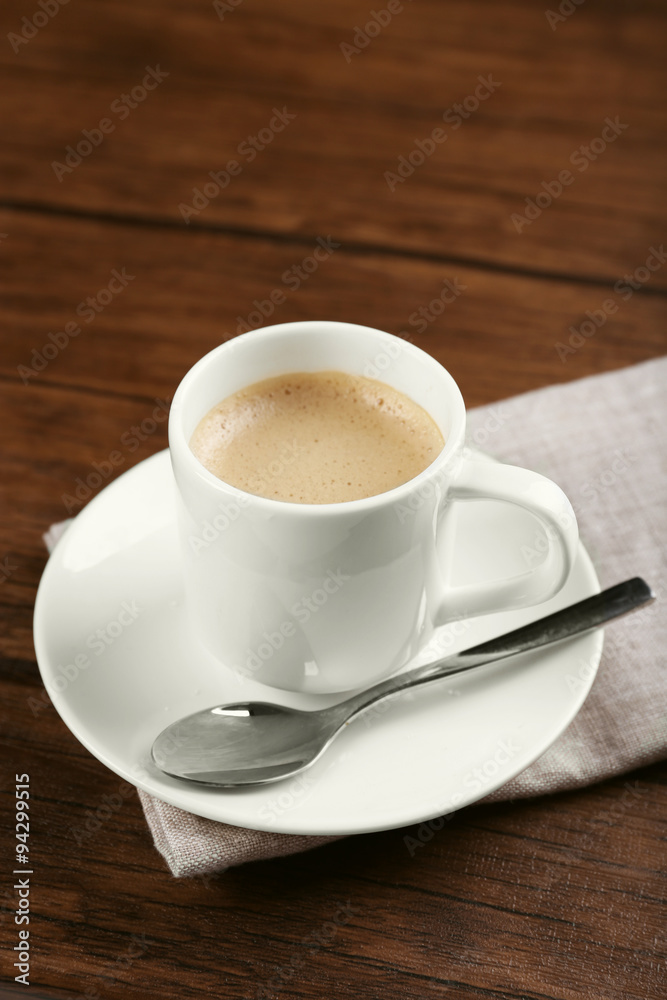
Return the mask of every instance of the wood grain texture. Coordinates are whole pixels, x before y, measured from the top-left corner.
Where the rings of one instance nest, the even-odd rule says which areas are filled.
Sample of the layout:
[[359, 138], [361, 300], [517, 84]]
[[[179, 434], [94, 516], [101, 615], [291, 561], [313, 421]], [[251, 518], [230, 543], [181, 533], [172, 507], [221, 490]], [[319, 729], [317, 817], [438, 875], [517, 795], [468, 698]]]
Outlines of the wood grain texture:
[[[409, 4], [348, 63], [340, 49], [370, 17], [367, 5], [358, 0], [335, 4], [244, 2], [221, 22], [210, 3], [115, 4], [109, 0], [85, 0], [63, 10], [15, 54], [8, 43], [1, 53], [2, 88], [8, 95], [0, 167], [10, 183], [10, 201], [142, 217], [150, 215], [184, 226], [179, 209], [232, 158], [243, 170], [189, 224], [314, 236], [326, 229], [349, 242], [411, 251], [435, 257], [572, 276], [616, 278], [642, 264], [654, 242], [664, 238], [666, 163], [662, 18], [660, 5], [590, 1], [553, 31], [541, 6], [527, 2], [424, 2]], [[57, 179], [51, 166], [106, 116], [115, 128], [79, 165]], [[568, 167], [574, 180], [541, 215], [518, 232], [511, 218]], [[439, 126], [448, 136], [413, 174], [390, 189], [385, 177]], [[113, 113], [112, 103], [141, 83], [146, 67], [158, 65], [170, 75], [135, 108]], [[238, 146], [270, 124], [275, 106], [297, 116], [250, 160]], [[468, 98], [488, 75], [501, 85], [464, 120], [443, 122], [443, 113]], [[627, 126], [605, 150], [572, 164], [569, 157], [601, 135], [607, 116]], [[21, 24], [22, 5], [8, 5], [2, 21], [7, 34]], [[652, 277], [654, 287], [667, 285], [664, 269]]]
[[[436, 357], [455, 377], [471, 407], [541, 386], [639, 362], [664, 351], [667, 346], [667, 297], [638, 290], [628, 299], [614, 292], [612, 285], [573, 282], [551, 277], [542, 279], [377, 253], [350, 251], [337, 233], [320, 235], [340, 244], [313, 274], [294, 272], [317, 246], [316, 239], [272, 241], [214, 233], [184, 232], [18, 212], [0, 212], [0, 226], [12, 231], [11, 257], [8, 241], [5, 350], [0, 363], [0, 376], [22, 383], [29, 398], [37, 386], [52, 383], [150, 399], [170, 397], [187, 369], [208, 350], [248, 327], [318, 317], [361, 323], [406, 337]], [[100, 312], [92, 312], [85, 300], [105, 289], [114, 270], [126, 274], [127, 285]], [[581, 346], [570, 352], [570, 338], [608, 300], [618, 307], [594, 335], [573, 341]], [[49, 335], [60, 336], [72, 322], [82, 329], [61, 350]], [[284, 294], [284, 302], [274, 307], [269, 300], [274, 289]], [[447, 305], [439, 299], [446, 280], [450, 282]]]
[[[663, 1000], [666, 978], [664, 839], [667, 806], [665, 762], [576, 793], [463, 810], [435, 830], [425, 826], [348, 839], [310, 853], [235, 869], [213, 879], [174, 880], [153, 847], [136, 795], [82, 747], [60, 720], [42, 688], [32, 643], [32, 607], [46, 557], [41, 536], [47, 525], [77, 510], [72, 491], [115, 450], [122, 459], [103, 484], [166, 445], [165, 407], [181, 377], [198, 357], [245, 326], [321, 317], [368, 324], [409, 338], [452, 370], [470, 406], [665, 354], [667, 267], [651, 271], [629, 298], [613, 287], [665, 240], [664, 3], [588, 0], [552, 30], [543, 5], [520, 1], [414, 0], [347, 63], [341, 48], [370, 17], [369, 3], [244, 0], [219, 20], [211, 2], [78, 0], [62, 7], [16, 52], [9, 38], [40, 7], [10, 1], [0, 15], [0, 273], [2, 277], [0, 407], [0, 998], [186, 998], [339, 1000]], [[12, 982], [14, 774], [31, 774], [31, 939], [35, 946], [29, 990]], [[272, 118], [274, 106], [297, 115], [187, 226], [177, 208]], [[510, 221], [600, 130], [608, 115], [630, 126], [520, 234]], [[109, 113], [116, 128], [60, 183], [49, 165]], [[383, 175], [440, 125], [449, 137], [392, 193]], [[442, 115], [490, 74], [502, 84], [459, 128], [442, 122]], [[170, 75], [122, 120], [109, 106], [158, 63]], [[340, 244], [296, 289], [294, 274], [319, 239]], [[619, 307], [571, 353], [559, 350], [608, 300]], [[286, 297], [270, 316], [255, 316], [276, 288]], [[446, 280], [462, 292], [440, 312], [437, 300]]]

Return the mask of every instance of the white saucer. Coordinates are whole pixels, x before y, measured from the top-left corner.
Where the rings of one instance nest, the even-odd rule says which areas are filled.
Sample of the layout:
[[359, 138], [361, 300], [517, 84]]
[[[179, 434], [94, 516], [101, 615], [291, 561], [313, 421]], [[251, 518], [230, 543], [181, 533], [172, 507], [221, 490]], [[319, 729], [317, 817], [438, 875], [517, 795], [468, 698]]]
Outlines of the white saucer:
[[[117, 774], [159, 798], [198, 815], [240, 826], [283, 833], [321, 835], [350, 834], [398, 827], [436, 817], [481, 798], [527, 767], [563, 732], [581, 706], [594, 679], [602, 649], [601, 629], [550, 649], [516, 657], [469, 675], [447, 679], [386, 703], [349, 725], [312, 769], [284, 782], [234, 791], [211, 789], [169, 777], [152, 766], [149, 754], [153, 738], [174, 719], [215, 704], [257, 698], [311, 709], [340, 700], [342, 696], [307, 696], [272, 690], [218, 666], [190, 635], [183, 602], [174, 511], [174, 487], [168, 453], [164, 450], [117, 478], [79, 514], [56, 547], [45, 570], [38, 592], [34, 618], [35, 648], [45, 687], [65, 723], [86, 748]], [[451, 573], [454, 582], [503, 576], [512, 571], [522, 539], [535, 547], [535, 526], [509, 505], [484, 501], [457, 505], [456, 537], [463, 537]], [[491, 615], [448, 626], [414, 664], [475, 644], [599, 591], [597, 576], [582, 545], [571, 579], [558, 597], [537, 608]]]

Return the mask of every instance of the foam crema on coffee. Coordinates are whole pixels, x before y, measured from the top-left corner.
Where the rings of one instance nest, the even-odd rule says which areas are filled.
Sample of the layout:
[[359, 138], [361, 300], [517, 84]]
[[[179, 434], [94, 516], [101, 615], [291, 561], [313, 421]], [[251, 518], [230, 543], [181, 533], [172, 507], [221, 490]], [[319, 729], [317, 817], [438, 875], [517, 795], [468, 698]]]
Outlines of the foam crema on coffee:
[[422, 407], [401, 392], [377, 380], [336, 371], [287, 373], [255, 383], [221, 401], [203, 417], [193, 434], [189, 445], [200, 462], [219, 479], [244, 491], [272, 499], [301, 504], [339, 503], [370, 497], [392, 489], [412, 479], [429, 466], [444, 447], [444, 439], [434, 420]]

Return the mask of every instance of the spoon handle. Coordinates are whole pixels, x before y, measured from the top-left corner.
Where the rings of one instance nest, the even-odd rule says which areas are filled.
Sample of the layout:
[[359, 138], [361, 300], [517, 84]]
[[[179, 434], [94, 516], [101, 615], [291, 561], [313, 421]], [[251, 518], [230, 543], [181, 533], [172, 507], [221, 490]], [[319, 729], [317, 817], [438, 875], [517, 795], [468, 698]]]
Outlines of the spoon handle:
[[563, 640], [601, 626], [654, 600], [654, 596], [649, 586], [643, 579], [636, 577], [607, 589], [602, 592], [491, 640], [381, 682], [338, 704], [335, 708], [343, 710], [346, 718], [356, 715], [378, 701], [411, 687], [453, 674], [460, 673], [526, 651]]

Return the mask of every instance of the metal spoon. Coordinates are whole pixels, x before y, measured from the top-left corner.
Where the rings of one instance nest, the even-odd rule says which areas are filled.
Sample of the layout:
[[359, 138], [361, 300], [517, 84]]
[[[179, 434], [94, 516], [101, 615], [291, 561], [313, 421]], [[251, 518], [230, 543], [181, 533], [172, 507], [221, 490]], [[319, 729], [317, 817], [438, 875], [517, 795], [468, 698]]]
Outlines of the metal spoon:
[[586, 632], [652, 601], [654, 597], [648, 585], [640, 578], [634, 578], [497, 638], [381, 682], [331, 707], [315, 711], [302, 711], [264, 702], [249, 702], [212, 707], [195, 713], [167, 727], [154, 741], [152, 755], [155, 764], [168, 775], [214, 786], [242, 786], [274, 782], [301, 771], [313, 764], [347, 723], [379, 701], [412, 687], [465, 671]]

